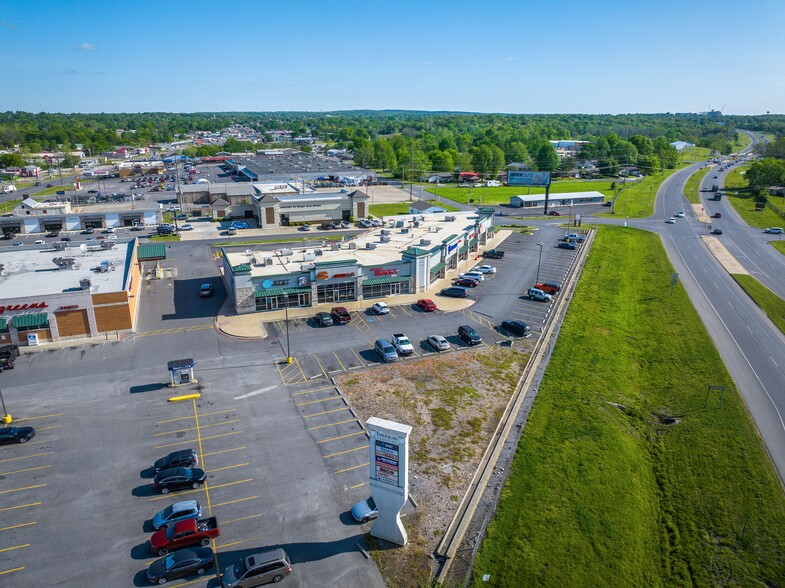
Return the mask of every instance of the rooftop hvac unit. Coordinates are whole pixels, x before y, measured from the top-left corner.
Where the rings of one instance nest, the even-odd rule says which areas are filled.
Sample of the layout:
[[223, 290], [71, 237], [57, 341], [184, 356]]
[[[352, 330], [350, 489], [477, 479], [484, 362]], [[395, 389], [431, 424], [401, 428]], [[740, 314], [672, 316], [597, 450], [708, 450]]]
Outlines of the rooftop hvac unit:
[[396, 222], [395, 220], [395, 225], [393, 225], [397, 228], [400, 228], [404, 226], [405, 222], [406, 221], [401, 220], [397, 220]]
[[69, 257], [59, 257], [53, 259], [53, 263], [59, 267], [57, 268], [64, 269], [73, 269], [75, 262], [75, 258]]
[[264, 264], [265, 266], [269, 266], [273, 265], [273, 258], [271, 257], [264, 257]]
[[390, 233], [390, 231], [386, 229], [382, 229], [381, 231], [381, 235], [389, 235]]
[[282, 249], [279, 253], [280, 256], [289, 256], [293, 255], [293, 251], [290, 249]]
[[80, 282], [80, 289], [85, 290], [89, 290], [91, 287], [91, 280], [88, 278], [81, 278], [79, 284]]
[[420, 227], [420, 221], [418, 220], [413, 222], [413, 226], [416, 228]]
[[409, 232], [409, 228], [402, 228], [400, 232], [402, 233], [400, 234], [408, 234]]
[[424, 239], [420, 239], [420, 243], [418, 243], [422, 246], [427, 246], [431, 245], [431, 241], [423, 238]]
[[385, 243], [387, 243], [391, 241], [391, 236], [389, 235], [382, 235], [380, 239], [380, 242]]
[[456, 219], [456, 217], [451, 215], [447, 215], [449, 216], [445, 216], [445, 222], [454, 222]]
[[67, 245], [67, 243], [63, 242], [55, 242], [51, 244], [53, 248], [58, 251], [62, 251], [66, 249]]
[[303, 261], [312, 261], [314, 260], [316, 256], [315, 252], [305, 252], [303, 255]]
[[315, 270], [315, 264], [304, 264], [300, 267], [302, 272], [307, 272]]
[[[322, 256], [323, 254], [323, 250], [321, 249], [317, 249], [314, 251], [314, 255], [317, 256]], [[324, 244], [323, 245], [324, 247]]]
[[348, 248], [351, 250], [355, 250], [357, 248], [357, 244], [355, 242], [351, 242], [348, 244]]
[[341, 249], [341, 245], [339, 242], [335, 242], [331, 244], [331, 250], [333, 251], [337, 251]]
[[376, 248], [376, 244], [374, 243], [368, 242], [370, 243], [366, 243], [365, 248], [368, 250], [372, 250]]

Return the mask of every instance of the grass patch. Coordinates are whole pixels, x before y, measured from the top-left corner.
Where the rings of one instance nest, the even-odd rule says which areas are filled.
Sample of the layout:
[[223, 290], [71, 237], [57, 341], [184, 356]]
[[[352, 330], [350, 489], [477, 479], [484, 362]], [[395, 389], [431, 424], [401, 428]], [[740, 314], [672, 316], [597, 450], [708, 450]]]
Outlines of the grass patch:
[[[545, 194], [545, 188], [533, 188], [522, 186], [501, 186], [496, 187], [461, 188], [455, 187], [439, 187], [437, 192], [436, 187], [426, 187], [427, 191], [462, 204], [469, 204], [468, 199], [475, 200], [471, 204], [493, 205], [508, 204], [510, 196], [533, 194]], [[597, 180], [567, 180], [554, 180], [550, 189], [550, 194], [573, 192], [598, 191], [607, 196], [613, 195], [610, 185], [614, 180], [609, 179]]]
[[[373, 204], [369, 206], [369, 211], [371, 215], [380, 218], [386, 216], [390, 216], [406, 214], [410, 214], [408, 202], [402, 202], [398, 203]], [[428, 200], [429, 203], [442, 208], [448, 212], [462, 210], [448, 203], [435, 200]]]
[[781, 253], [785, 256], [785, 241], [777, 240], [778, 241], [774, 241], [770, 242], [771, 245]]
[[695, 147], [687, 147], [681, 152], [680, 163], [684, 165], [688, 165], [700, 161], [705, 161], [710, 157], [711, 149], [703, 147], [693, 146]]
[[750, 145], [752, 141], [750, 137], [743, 133], [737, 132], [736, 135], [736, 139], [732, 145], [732, 150], [734, 153], [738, 153]]
[[[785, 495], [744, 405], [705, 328], [681, 285], [669, 292], [671, 267], [658, 236], [646, 232], [601, 226], [543, 380], [498, 507], [474, 566], [474, 586], [484, 586], [482, 574], [491, 574], [491, 586], [563, 586], [780, 585], [785, 575]], [[703, 408], [707, 383], [727, 386], [722, 409], [715, 398]], [[676, 425], [662, 424], [662, 416], [677, 417]]]
[[783, 220], [776, 212], [767, 207], [762, 210], [756, 210], [756, 205], [758, 198], [755, 192], [748, 190], [748, 181], [742, 172], [748, 169], [749, 165], [743, 165], [727, 174], [725, 181], [725, 196], [737, 212], [748, 225], [762, 229], [774, 226], [782, 226]]
[[705, 167], [691, 175], [685, 184], [684, 194], [691, 204], [699, 204], [701, 203], [699, 190], [701, 182], [706, 175], [713, 169], [709, 167]]
[[150, 235], [150, 241], [180, 241], [180, 235]]
[[742, 274], [733, 274], [732, 276], [741, 287], [777, 327], [781, 332], [785, 333], [785, 301], [750, 275]]
[[628, 184], [620, 194], [615, 205], [615, 215], [608, 213], [599, 214], [595, 216], [627, 216], [634, 218], [643, 218], [653, 215], [654, 203], [659, 186], [667, 177], [679, 170], [678, 169], [667, 170], [661, 174], [655, 174], [650, 176], [646, 176], [643, 180], [632, 184]]

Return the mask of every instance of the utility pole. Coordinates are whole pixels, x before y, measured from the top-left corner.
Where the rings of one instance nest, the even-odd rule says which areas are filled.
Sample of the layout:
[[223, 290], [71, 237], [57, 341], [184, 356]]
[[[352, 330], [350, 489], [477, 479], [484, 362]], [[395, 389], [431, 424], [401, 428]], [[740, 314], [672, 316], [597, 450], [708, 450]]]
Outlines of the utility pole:
[[410, 202], [414, 201], [413, 200], [413, 150], [411, 154], [410, 171]]

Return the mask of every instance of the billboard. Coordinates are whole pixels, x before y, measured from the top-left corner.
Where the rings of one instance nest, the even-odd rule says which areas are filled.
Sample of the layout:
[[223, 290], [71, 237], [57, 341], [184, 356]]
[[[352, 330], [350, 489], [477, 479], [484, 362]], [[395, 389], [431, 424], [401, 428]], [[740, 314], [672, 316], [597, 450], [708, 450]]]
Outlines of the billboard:
[[397, 445], [377, 440], [375, 442], [375, 474], [376, 480], [395, 486], [399, 486], [399, 449]]
[[545, 187], [550, 185], [551, 181], [551, 172], [547, 171], [509, 171], [507, 182], [509, 186], [538, 186]]

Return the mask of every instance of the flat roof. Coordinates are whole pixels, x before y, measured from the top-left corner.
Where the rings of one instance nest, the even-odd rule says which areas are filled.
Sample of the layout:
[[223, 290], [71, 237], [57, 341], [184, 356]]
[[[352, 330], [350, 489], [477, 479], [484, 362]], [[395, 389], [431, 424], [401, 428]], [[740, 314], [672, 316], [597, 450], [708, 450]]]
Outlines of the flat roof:
[[[4, 268], [0, 277], [0, 299], [51, 295], [73, 289], [79, 289], [81, 279], [87, 278], [91, 279], [91, 292], [96, 293], [105, 293], [123, 291], [129, 256], [131, 255], [134, 241], [110, 241], [115, 247], [107, 250], [92, 250], [82, 251], [79, 246], [72, 246], [60, 251], [53, 249], [51, 245], [3, 248], [2, 261]], [[54, 258], [73, 258], [73, 269], [60, 269], [54, 262]], [[106, 272], [92, 271], [100, 266], [102, 261], [114, 262], [114, 270]]]
[[[472, 229], [479, 215], [473, 211], [461, 211], [442, 214], [425, 215], [418, 228], [413, 226], [414, 217], [421, 219], [423, 215], [403, 215], [384, 217], [386, 227], [370, 230], [356, 237], [340, 242], [326, 240], [319, 245], [268, 250], [225, 251], [226, 260], [232, 267], [245, 266], [250, 269], [252, 277], [259, 277], [302, 273], [315, 264], [319, 266], [341, 261], [366, 267], [373, 267], [401, 261], [402, 255], [407, 249], [416, 248], [428, 251], [440, 247], [444, 240]], [[393, 228], [397, 221], [404, 222], [404, 227]], [[265, 258], [272, 258], [272, 263], [265, 266]], [[374, 249], [366, 249], [368, 243], [376, 244]], [[382, 237], [389, 238], [389, 242], [381, 242]], [[381, 231], [389, 231], [384, 236]], [[354, 244], [355, 248], [350, 248], [350, 244]], [[282, 252], [292, 252], [286, 255]]]
[[[553, 202], [557, 200], [595, 198], [600, 198], [604, 199], [605, 197], [601, 192], [595, 191], [586, 191], [582, 192], [555, 193], [551, 192], [549, 195], [549, 202]], [[517, 195], [512, 198], [518, 198], [526, 202], [531, 202], [544, 201], [545, 197], [545, 192], [537, 194]]]

